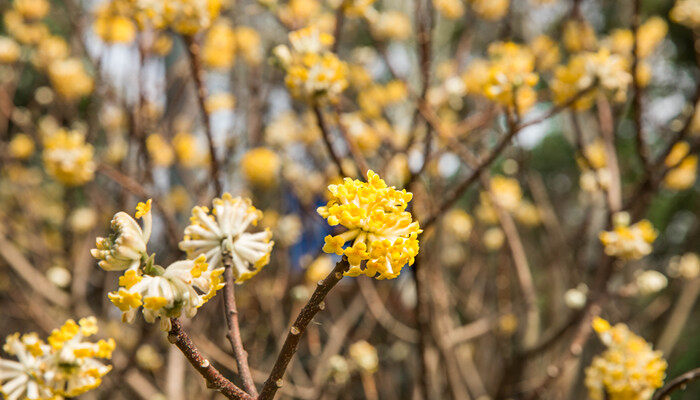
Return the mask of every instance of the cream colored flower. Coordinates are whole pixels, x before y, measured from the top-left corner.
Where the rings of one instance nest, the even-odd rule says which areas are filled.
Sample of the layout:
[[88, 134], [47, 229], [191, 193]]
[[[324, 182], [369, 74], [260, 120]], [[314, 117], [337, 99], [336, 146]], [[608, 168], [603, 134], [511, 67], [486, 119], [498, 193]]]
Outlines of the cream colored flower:
[[179, 245], [180, 249], [187, 252], [189, 259], [204, 254], [211, 268], [217, 268], [223, 264], [224, 253], [229, 253], [232, 260], [232, 270], [237, 283], [241, 283], [258, 273], [269, 261], [271, 252], [274, 242], [270, 241], [272, 234], [269, 229], [254, 233], [245, 232], [252, 223], [254, 227], [262, 217], [262, 212], [252, 206], [250, 200], [232, 196], [228, 193], [224, 193], [223, 197], [214, 199], [212, 213], [205, 207], [196, 206], [192, 210], [191, 224], [185, 228], [185, 238]]

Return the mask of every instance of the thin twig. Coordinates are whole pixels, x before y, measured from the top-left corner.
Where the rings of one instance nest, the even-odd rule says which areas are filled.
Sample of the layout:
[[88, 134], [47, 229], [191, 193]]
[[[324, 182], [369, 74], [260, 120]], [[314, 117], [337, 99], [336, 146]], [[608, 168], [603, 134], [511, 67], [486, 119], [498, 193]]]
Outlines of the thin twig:
[[641, 85], [638, 78], [639, 56], [639, 29], [641, 16], [640, 14], [641, 0], [633, 0], [633, 22], [632, 30], [634, 39], [632, 51], [632, 66], [633, 104], [633, 111], [635, 131], [635, 141], [638, 154], [642, 164], [645, 176], [649, 176], [653, 173], [649, 149], [645, 141], [642, 120], [642, 92]]
[[317, 123], [321, 132], [322, 138], [331, 158], [338, 169], [339, 174], [344, 174], [342, 163], [339, 157], [335, 151], [330, 140], [330, 134], [329, 129], [326, 122], [319, 105], [314, 105], [313, 110], [316, 117]]
[[182, 328], [181, 322], [176, 318], [171, 318], [171, 329], [168, 334], [168, 340], [179, 348], [193, 367], [206, 379], [208, 387], [218, 390], [225, 396], [230, 399], [239, 400], [253, 400], [254, 398], [238, 387], [220, 373], [198, 350], [188, 335]]
[[660, 400], [669, 398], [670, 394], [675, 391], [684, 387], [689, 383], [695, 380], [700, 379], [700, 368], [696, 368], [685, 373], [674, 379], [661, 389], [656, 392], [652, 399], [653, 400]]
[[210, 156], [210, 172], [216, 195], [222, 194], [222, 185], [220, 179], [220, 165], [216, 153], [215, 145], [213, 139], [210, 116], [206, 108], [206, 99], [207, 95], [204, 80], [200, 54], [201, 50], [200, 46], [193, 36], [183, 36], [186, 46], [188, 52], [198, 105], [201, 113], [208, 144]]
[[425, 222], [421, 222], [421, 226], [425, 230], [434, 223], [443, 214], [458, 201], [467, 190], [476, 180], [479, 176], [505, 149], [512, 140], [522, 129], [542, 122], [552, 117], [566, 109], [592, 90], [595, 86], [589, 86], [573, 96], [567, 101], [559, 105], [553, 107], [547, 112], [541, 116], [530, 121], [522, 123], [516, 126], [512, 126], [507, 133], [500, 140], [488, 156], [480, 160], [472, 172], [452, 193], [447, 195], [443, 201], [438, 207], [437, 211], [425, 219]]
[[257, 397], [258, 393], [253, 380], [248, 362], [248, 355], [243, 346], [241, 336], [234, 290], [233, 263], [231, 253], [227, 251], [223, 253], [223, 264], [225, 268], [224, 275], [225, 282], [224, 291], [224, 298], [225, 316], [228, 329], [227, 336], [233, 350], [239, 374], [243, 383], [244, 388], [252, 397]]
[[350, 266], [346, 258], [343, 257], [325, 279], [319, 281], [317, 286], [314, 292], [295, 320], [288, 334], [280, 352], [268, 378], [265, 382], [257, 400], [270, 400], [274, 398], [276, 392], [283, 384], [283, 377], [289, 363], [296, 352], [300, 339], [309, 323], [317, 313], [325, 308], [324, 300], [326, 296], [330, 291], [343, 277], [343, 273], [347, 271]]

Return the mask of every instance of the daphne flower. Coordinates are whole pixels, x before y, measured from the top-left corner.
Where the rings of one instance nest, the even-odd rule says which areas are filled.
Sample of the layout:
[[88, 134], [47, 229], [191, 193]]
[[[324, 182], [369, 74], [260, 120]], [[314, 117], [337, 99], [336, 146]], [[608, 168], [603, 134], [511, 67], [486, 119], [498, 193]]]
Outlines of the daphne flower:
[[602, 342], [607, 346], [607, 350], [594, 358], [591, 364], [586, 370], [585, 384], [592, 400], [649, 400], [656, 389], [662, 386], [667, 365], [660, 351], [654, 351], [649, 343], [629, 330], [625, 324], [618, 324], [613, 327], [605, 320], [597, 317], [593, 322], [593, 327]]
[[253, 233], [245, 232], [252, 223], [254, 227], [262, 216], [261, 211], [253, 207], [250, 200], [232, 196], [227, 192], [221, 198], [214, 199], [212, 213], [205, 207], [197, 206], [193, 208], [190, 220], [191, 224], [185, 228], [185, 238], [179, 245], [180, 249], [187, 252], [189, 259], [204, 254], [208, 263], [214, 268], [223, 265], [223, 258], [225, 251], [231, 254], [233, 272], [236, 282], [240, 283], [250, 278], [259, 272], [269, 261], [270, 255], [274, 242], [270, 241], [272, 234], [270, 230]]
[[95, 317], [82, 318], [77, 324], [73, 320], [69, 320], [59, 329], [55, 329], [49, 337], [48, 341], [52, 350], [51, 356], [45, 361], [47, 370], [45, 374], [46, 383], [55, 394], [68, 397], [73, 397], [95, 388], [101, 384], [101, 378], [111, 370], [111, 366], [104, 365], [98, 358], [110, 359], [115, 346], [114, 339], [101, 340], [96, 343], [87, 342], [83, 339], [98, 332]]
[[651, 243], [656, 239], [658, 232], [654, 229], [652, 224], [647, 220], [642, 220], [632, 225], [629, 224], [629, 215], [626, 213], [617, 213], [614, 217], [614, 227], [613, 231], [604, 231], [600, 233], [599, 237], [602, 243], [605, 247], [605, 254], [623, 259], [639, 259], [651, 253], [652, 249]]
[[[396, 278], [405, 264], [413, 265], [419, 246], [417, 237], [422, 231], [406, 209], [413, 195], [403, 190], [399, 191], [387, 185], [377, 174], [370, 170], [367, 174], [367, 182], [345, 178], [342, 184], [327, 186], [331, 196], [327, 205], [316, 210], [332, 226], [341, 225], [349, 230], [336, 236], [327, 235], [323, 249], [326, 253], [333, 253], [346, 256], [350, 265], [347, 276], [357, 276], [362, 274], [379, 279]], [[343, 248], [347, 241], [353, 241], [350, 246]]]
[[376, 372], [379, 364], [377, 351], [376, 348], [366, 341], [362, 340], [363, 341], [356, 342], [349, 347], [349, 355], [358, 368], [364, 372], [368, 373], [372, 373]]
[[93, 179], [95, 168], [95, 164], [93, 160], [93, 148], [89, 143], [85, 143], [84, 135], [76, 131], [68, 131], [60, 128], [58, 132], [54, 133], [44, 140], [44, 144], [43, 159], [46, 170], [49, 174], [64, 184], [72, 186], [81, 185]]
[[660, 291], [666, 287], [668, 283], [666, 276], [660, 272], [653, 270], [648, 270], [642, 272], [636, 276], [635, 283], [638, 290], [640, 294], [645, 295], [650, 295], [656, 293]]
[[174, 30], [184, 35], [193, 35], [211, 26], [213, 21], [218, 17], [221, 7], [221, 0], [171, 0], [164, 2], [164, 18]]
[[200, 256], [193, 260], [176, 261], [166, 268], [148, 262], [142, 275], [138, 270], [127, 270], [119, 280], [120, 288], [116, 291], [109, 293], [110, 300], [123, 312], [122, 321], [132, 323], [139, 308], [143, 306], [142, 312], [146, 321], [152, 323], [159, 317], [162, 330], [171, 330], [170, 319], [184, 315], [190, 318], [194, 316], [199, 308], [215, 295], [224, 285], [221, 278], [224, 269], [220, 268], [209, 270], [204, 256]]
[[115, 214], [111, 222], [111, 232], [107, 238], [98, 237], [96, 241], [97, 248], [91, 250], [92, 256], [99, 260], [99, 266], [106, 271], [130, 270], [135, 269], [148, 257], [147, 250], [147, 245], [152, 229], [151, 198], [145, 203], [138, 203], [136, 210], [136, 218], [141, 218], [144, 225], [142, 229], [133, 217], [124, 212], [119, 212]]
[[44, 386], [41, 377], [41, 356], [48, 352], [48, 346], [39, 340], [36, 334], [27, 334], [20, 337], [19, 332], [7, 337], [3, 350], [8, 354], [16, 357], [17, 361], [0, 359], [0, 392], [7, 400], [28, 399], [51, 399], [53, 395], [49, 389]]
[[275, 55], [287, 73], [285, 80], [287, 86], [294, 96], [301, 99], [314, 100], [320, 97], [327, 97], [334, 100], [348, 85], [347, 77], [348, 71], [347, 65], [327, 49], [333, 42], [333, 37], [329, 34], [321, 32], [316, 27], [308, 27], [288, 34], [292, 49], [282, 44], [274, 49]]
[[100, 340], [96, 343], [83, 341], [87, 337], [94, 335], [98, 330], [95, 317], [82, 318], [78, 323], [68, 320], [62, 327], [53, 331], [48, 339], [48, 344], [39, 339], [35, 333], [26, 334], [21, 337], [17, 333], [8, 337], [4, 348], [5, 352], [16, 357], [18, 361], [0, 359], [0, 392], [9, 400], [29, 399], [36, 400], [52, 400], [73, 397], [95, 388], [100, 385], [102, 377], [112, 369], [97, 359], [109, 359], [115, 347], [114, 339]]

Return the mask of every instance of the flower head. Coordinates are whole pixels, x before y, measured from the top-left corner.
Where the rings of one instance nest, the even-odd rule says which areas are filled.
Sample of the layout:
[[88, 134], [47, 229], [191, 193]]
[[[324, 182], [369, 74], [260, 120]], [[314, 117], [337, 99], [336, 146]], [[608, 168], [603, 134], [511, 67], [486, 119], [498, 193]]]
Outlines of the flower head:
[[98, 358], [110, 359], [115, 346], [113, 339], [99, 341], [95, 343], [83, 341], [84, 339], [97, 333], [96, 319], [92, 317], [82, 319], [77, 323], [69, 319], [61, 328], [53, 330], [47, 341], [51, 347], [51, 356], [46, 360], [47, 368], [45, 375], [48, 385], [55, 394], [68, 397], [73, 397], [95, 388], [101, 384], [101, 378], [111, 370], [111, 366], [104, 365]]
[[152, 323], [159, 317], [162, 330], [171, 330], [170, 319], [184, 315], [190, 318], [194, 316], [199, 308], [215, 295], [224, 285], [222, 278], [224, 268], [209, 269], [204, 256], [202, 255], [193, 260], [176, 261], [166, 268], [155, 265], [150, 262], [141, 270], [127, 270], [119, 280], [120, 288], [116, 291], [109, 293], [109, 299], [123, 312], [122, 321], [132, 323], [139, 308], [143, 307], [142, 312], [146, 321]]
[[169, 0], [164, 3], [164, 18], [174, 30], [183, 35], [193, 35], [211, 26], [213, 21], [218, 17], [221, 7], [221, 0]]
[[146, 203], [139, 203], [137, 207], [136, 218], [142, 218], [144, 225], [142, 229], [133, 217], [124, 212], [119, 212], [115, 214], [111, 222], [111, 231], [108, 237], [98, 237], [96, 241], [96, 248], [91, 250], [92, 256], [99, 260], [99, 266], [105, 270], [110, 271], [124, 270], [128, 269], [132, 270], [137, 268], [148, 257], [147, 250], [147, 243], [150, 237], [152, 226], [151, 206], [152, 202], [150, 198]]
[[95, 164], [93, 160], [93, 148], [89, 143], [85, 143], [84, 135], [76, 131], [68, 131], [64, 129], [60, 129], [45, 139], [44, 144], [43, 159], [46, 170], [49, 174], [64, 184], [71, 186], [81, 185], [93, 179], [95, 168]]
[[629, 215], [626, 213], [617, 213], [614, 217], [614, 227], [613, 231], [604, 231], [600, 233], [599, 237], [602, 243], [605, 247], [605, 251], [608, 255], [628, 260], [633, 259], [639, 259], [651, 253], [652, 249], [651, 243], [655, 240], [658, 234], [649, 220], [642, 220], [632, 225], [629, 224]]
[[95, 388], [101, 384], [101, 378], [111, 370], [111, 366], [106, 365], [97, 359], [110, 359], [115, 346], [113, 339], [88, 342], [83, 339], [98, 333], [97, 323], [94, 317], [82, 318], [78, 323], [69, 319], [61, 328], [53, 330], [47, 343], [39, 339], [37, 334], [33, 333], [26, 334], [20, 337], [19, 333], [8, 336], [4, 348], [5, 352], [16, 357], [18, 361], [0, 359], [0, 392], [9, 400], [21, 399], [52, 400], [65, 397], [73, 397]]
[[295, 97], [308, 100], [314, 100], [325, 97], [334, 100], [348, 85], [347, 77], [348, 71], [348, 66], [333, 53], [327, 50], [328, 46], [333, 43], [333, 37], [329, 34], [320, 31], [313, 26], [289, 33], [291, 48], [281, 45], [274, 49], [275, 54], [287, 73], [285, 81], [287, 86]]
[[[387, 185], [377, 174], [370, 170], [367, 174], [367, 182], [345, 178], [342, 184], [329, 185], [330, 200], [326, 206], [320, 207], [316, 210], [331, 226], [342, 225], [347, 231], [335, 236], [327, 235], [323, 249], [326, 253], [333, 253], [346, 256], [350, 264], [350, 268], [346, 275], [351, 276], [365, 275], [379, 279], [396, 278], [405, 264], [413, 265], [419, 246], [417, 236], [422, 232], [418, 223], [413, 221], [411, 213], [405, 210], [413, 195], [403, 190], [399, 191]], [[353, 241], [349, 247], [343, 247], [347, 241]]]
[[234, 276], [237, 283], [241, 283], [258, 273], [269, 261], [271, 251], [274, 244], [271, 240], [272, 234], [270, 230], [253, 233], [245, 232], [252, 223], [254, 227], [262, 216], [261, 211], [253, 207], [250, 200], [232, 196], [228, 193], [224, 193], [223, 197], [214, 199], [211, 214], [206, 207], [197, 206], [193, 208], [190, 220], [191, 224], [185, 228], [185, 238], [179, 245], [180, 249], [187, 252], [189, 258], [193, 258], [203, 254], [211, 267], [216, 268], [223, 265], [225, 255], [230, 254]]
[[653, 351], [651, 345], [642, 338], [631, 332], [625, 324], [618, 324], [613, 327], [605, 320], [597, 317], [593, 322], [593, 327], [602, 342], [607, 346], [607, 350], [594, 358], [591, 364], [586, 370], [585, 382], [591, 400], [649, 400], [655, 389], [662, 386], [667, 364], [660, 351]]

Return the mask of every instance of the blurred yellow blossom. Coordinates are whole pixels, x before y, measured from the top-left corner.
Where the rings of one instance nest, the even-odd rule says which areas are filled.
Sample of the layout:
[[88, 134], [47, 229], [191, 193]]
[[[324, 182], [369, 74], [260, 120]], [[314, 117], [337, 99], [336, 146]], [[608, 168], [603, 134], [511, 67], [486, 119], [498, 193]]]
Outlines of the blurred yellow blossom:
[[574, 53], [586, 50], [594, 50], [597, 44], [597, 39], [593, 28], [586, 20], [580, 19], [572, 19], [565, 22], [562, 38], [565, 48], [571, 52]]
[[20, 134], [15, 135], [10, 141], [8, 147], [8, 151], [11, 156], [18, 159], [26, 159], [30, 157], [34, 152], [35, 148], [35, 144], [31, 137], [25, 134]]
[[614, 217], [614, 227], [612, 231], [604, 231], [599, 234], [600, 240], [605, 248], [605, 254], [627, 260], [639, 259], [651, 253], [652, 249], [652, 245], [658, 234], [649, 220], [642, 220], [630, 226], [629, 214], [622, 212], [618, 212]]
[[93, 147], [84, 141], [84, 135], [76, 131], [70, 131], [60, 128], [57, 132], [51, 135], [44, 140], [43, 160], [47, 173], [66, 185], [72, 186], [81, 185], [93, 179], [95, 168], [95, 164], [93, 160]]
[[16, 357], [17, 361], [6, 359], [0, 359], [0, 392], [8, 399], [59, 399], [65, 397], [74, 397], [98, 387], [102, 382], [101, 378], [111, 370], [111, 366], [106, 365], [98, 359], [110, 359], [115, 348], [115, 339], [102, 340], [87, 343], [84, 339], [97, 333], [97, 323], [95, 317], [87, 317], [76, 322], [69, 319], [60, 329], [54, 329], [46, 342], [40, 339], [36, 333], [29, 333], [21, 336], [17, 333], [8, 336], [3, 349], [8, 355]]
[[332, 270], [334, 266], [331, 256], [324, 254], [319, 256], [308, 266], [306, 270], [305, 277], [306, 281], [311, 284], [315, 284], [327, 276]]
[[52, 86], [61, 96], [68, 100], [76, 100], [91, 93], [93, 89], [93, 79], [87, 72], [82, 61], [76, 58], [68, 58], [68, 59], [56, 61], [49, 66], [49, 76]]
[[494, 21], [499, 20], [505, 16], [510, 6], [510, 0], [469, 0], [472, 8], [476, 14], [485, 19]]
[[437, 0], [433, 3], [435, 8], [443, 17], [450, 19], [457, 19], [463, 16], [465, 11], [464, 7], [463, 0]]
[[154, 164], [155, 165], [161, 167], [168, 167], [173, 164], [175, 156], [173, 149], [167, 141], [161, 134], [154, 133], [147, 136], [146, 141], [146, 148]]
[[164, 3], [164, 18], [174, 30], [183, 35], [193, 35], [201, 31], [209, 28], [218, 16], [221, 8], [221, 0], [169, 0]]
[[671, 19], [676, 22], [687, 26], [691, 28], [696, 28], [700, 26], [700, 4], [695, 0], [677, 0], [670, 12]]
[[21, 49], [19, 45], [12, 39], [8, 37], [0, 36], [0, 64], [11, 64], [17, 61], [20, 57]]
[[293, 95], [298, 98], [313, 101], [327, 98], [333, 101], [348, 86], [347, 77], [348, 70], [347, 65], [331, 52], [327, 51], [327, 47], [333, 42], [333, 37], [327, 33], [323, 33], [314, 27], [310, 27], [290, 33], [289, 38], [292, 48], [283, 45], [277, 46], [274, 50], [275, 55], [287, 73], [285, 81], [287, 86]]
[[220, 20], [207, 31], [202, 48], [202, 60], [205, 65], [210, 68], [224, 69], [231, 68], [235, 62], [236, 40], [233, 28], [227, 21]]
[[14, 0], [12, 3], [14, 9], [26, 19], [40, 19], [44, 17], [49, 12], [50, 6], [49, 1], [45, 0]]
[[266, 187], [272, 186], [276, 182], [281, 163], [278, 155], [273, 151], [264, 147], [260, 147], [249, 150], [241, 160], [241, 168], [244, 175], [249, 182], [256, 185]]
[[377, 370], [379, 363], [377, 351], [371, 344], [364, 340], [362, 341], [356, 342], [350, 345], [348, 352], [350, 357], [358, 368], [364, 372], [369, 373], [373, 373]]
[[631, 332], [627, 326], [620, 323], [613, 327], [604, 319], [597, 317], [593, 322], [593, 327], [602, 342], [607, 348], [602, 354], [595, 356], [591, 364], [585, 371], [585, 384], [592, 400], [649, 400], [655, 390], [663, 385], [667, 364], [660, 351], [653, 351], [652, 346], [642, 338]]
[[238, 26], [234, 28], [234, 33], [236, 50], [242, 57], [246, 63], [252, 66], [258, 66], [263, 60], [263, 50], [260, 35], [253, 28], [245, 26]]

